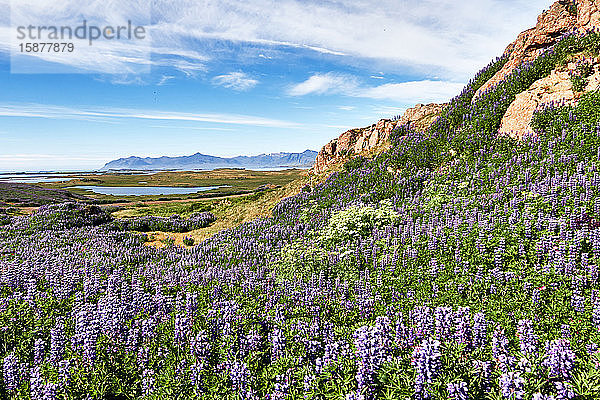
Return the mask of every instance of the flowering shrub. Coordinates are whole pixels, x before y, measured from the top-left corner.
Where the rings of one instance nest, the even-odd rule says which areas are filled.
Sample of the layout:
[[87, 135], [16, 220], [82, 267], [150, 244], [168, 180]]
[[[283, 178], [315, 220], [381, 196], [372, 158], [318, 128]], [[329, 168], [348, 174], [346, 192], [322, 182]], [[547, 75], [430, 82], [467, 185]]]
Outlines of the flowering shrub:
[[382, 201], [378, 207], [370, 206], [361, 206], [353, 205], [332, 215], [320, 239], [325, 243], [332, 244], [336, 244], [365, 237], [372, 233], [373, 229], [394, 224], [400, 218], [389, 202]]

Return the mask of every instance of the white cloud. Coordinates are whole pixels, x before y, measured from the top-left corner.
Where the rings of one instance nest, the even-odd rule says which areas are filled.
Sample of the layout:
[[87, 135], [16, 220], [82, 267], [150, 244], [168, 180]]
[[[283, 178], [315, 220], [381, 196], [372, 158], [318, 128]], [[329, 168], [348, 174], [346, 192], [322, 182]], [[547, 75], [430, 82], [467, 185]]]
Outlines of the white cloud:
[[222, 86], [228, 88], [239, 91], [245, 91], [251, 89], [257, 85], [259, 81], [251, 78], [246, 74], [242, 72], [232, 72], [232, 73], [216, 76], [212, 80], [214, 85]]
[[462, 83], [426, 80], [384, 84], [379, 86], [370, 87], [361, 85], [356, 77], [332, 73], [313, 75], [305, 81], [295, 85], [288, 90], [288, 94], [294, 96], [302, 96], [312, 94], [340, 94], [351, 97], [367, 98], [381, 100], [391, 100], [405, 104], [421, 102], [444, 102], [449, 100], [460, 92], [464, 86]]
[[113, 108], [80, 109], [67, 107], [37, 104], [0, 104], [0, 116], [9, 117], [19, 117], [34, 118], [84, 120], [99, 121], [112, 121], [122, 119], [129, 119], [195, 122], [253, 126], [273, 128], [299, 128], [298, 124], [288, 121], [252, 116], [233, 114], [213, 114], [191, 113]]
[[458, 2], [454, 0], [382, 0], [378, 1], [356, 0], [351, 2], [311, 0], [221, 0], [217, 2], [205, 2], [157, 0], [155, 10], [159, 16], [156, 31], [169, 33], [173, 36], [267, 46], [285, 46], [310, 49], [320, 53], [334, 55], [350, 62], [357, 57], [376, 60], [393, 65], [391, 70], [399, 64], [437, 68], [464, 79], [501, 52], [509, 42], [513, 41], [519, 32], [534, 25], [538, 14], [554, 1], [550, 0], [466, 0]]
[[341, 93], [348, 93], [353, 91], [358, 86], [358, 82], [355, 77], [348, 75], [330, 72], [325, 74], [316, 74], [312, 76], [307, 80], [292, 87], [288, 90], [288, 94], [295, 96], [302, 96], [310, 94]]
[[157, 84], [159, 86], [165, 85], [167, 82], [175, 78], [175, 76], [169, 75], [163, 75], [160, 80]]
[[[302, 48], [337, 57], [340, 61], [354, 64], [355, 57], [376, 60], [396, 72], [399, 65], [418, 67], [423, 71], [440, 70], [444, 79], [450, 76], [465, 79], [502, 51], [521, 31], [534, 25], [538, 14], [554, 0], [408, 0], [400, 2], [396, 0], [356, 0], [351, 2], [310, 0], [221, 0], [214, 2], [186, 0], [156, 0], [153, 4], [153, 18], [156, 23], [148, 27], [152, 40], [152, 53], [159, 55], [149, 60], [145, 59], [145, 49], [136, 45], [120, 47], [98, 48], [109, 55], [106, 72], [127, 72], [136, 65], [172, 66], [191, 76], [206, 70], [206, 62], [216, 57], [244, 57], [245, 52], [238, 52], [234, 44], [252, 44], [262, 48], [283, 47]], [[75, 19], [80, 15], [102, 15], [109, 21], [125, 22], [150, 5], [144, 0], [124, 0], [119, 2], [66, 0], [59, 2], [52, 0], [13, 0], [13, 5], [18, 4], [18, 13], [43, 24], [54, 23]], [[98, 68], [98, 56], [91, 52], [84, 57], [53, 57], [54, 61], [85, 69]], [[6, 51], [8, 41], [3, 40], [0, 49]], [[46, 58], [53, 56], [38, 54]]]
[[384, 99], [392, 100], [403, 103], [432, 102], [445, 102], [458, 95], [463, 88], [465, 84], [452, 82], [424, 80], [422, 81], [415, 81], [382, 85], [366, 89], [360, 91], [359, 97], [364, 97], [383, 100]]

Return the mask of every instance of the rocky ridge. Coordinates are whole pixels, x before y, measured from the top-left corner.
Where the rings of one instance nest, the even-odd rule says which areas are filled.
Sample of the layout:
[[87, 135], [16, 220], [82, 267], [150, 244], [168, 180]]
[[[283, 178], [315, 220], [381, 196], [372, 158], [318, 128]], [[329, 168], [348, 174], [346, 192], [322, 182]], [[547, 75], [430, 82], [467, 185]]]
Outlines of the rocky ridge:
[[504, 53], [508, 60], [505, 66], [476, 92], [474, 100], [481, 94], [500, 82], [516, 68], [525, 62], [531, 61], [538, 57], [544, 50], [554, 45], [565, 34], [572, 31], [583, 31], [600, 28], [600, 0], [561, 0], [554, 3], [550, 8], [539, 16], [535, 27], [527, 30], [518, 35], [517, 39], [507, 47]]
[[[553, 104], [573, 105], [577, 102], [583, 93], [600, 89], [600, 58], [584, 59], [582, 56], [578, 62], [571, 62], [565, 67], [555, 68], [548, 77], [538, 80], [527, 90], [518, 95], [506, 112], [502, 120], [499, 132], [517, 138], [521, 138], [526, 135], [534, 133], [531, 123], [534, 114], [536, 110], [546, 104]], [[570, 77], [577, 73], [579, 63], [587, 63], [591, 69], [590, 74], [585, 81], [585, 85], [581, 91], [575, 89]]]
[[392, 131], [398, 126], [407, 124], [411, 124], [417, 129], [425, 129], [432, 123], [446, 104], [433, 104], [419, 104], [414, 107], [409, 109], [398, 120], [383, 119], [372, 125], [364, 128], [351, 129], [341, 134], [338, 138], [334, 139], [324, 146], [318, 154], [313, 169], [314, 173], [322, 173], [354, 156], [375, 153], [386, 149], [389, 145], [389, 138]]

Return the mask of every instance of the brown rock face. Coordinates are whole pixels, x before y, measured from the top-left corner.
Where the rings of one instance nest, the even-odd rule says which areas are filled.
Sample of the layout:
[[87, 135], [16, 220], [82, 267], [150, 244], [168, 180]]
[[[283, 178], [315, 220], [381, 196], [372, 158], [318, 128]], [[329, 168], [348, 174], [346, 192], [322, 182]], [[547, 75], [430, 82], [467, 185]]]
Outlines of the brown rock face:
[[524, 62], [532, 61], [546, 49], [555, 44], [564, 33], [575, 30], [583, 31], [589, 29], [600, 27], [600, 0], [561, 0], [556, 2], [546, 11], [538, 17], [537, 25], [533, 28], [525, 31], [518, 36], [517, 40], [508, 46], [504, 53], [508, 58], [508, 62], [500, 71], [477, 91], [475, 98], [500, 82], [516, 68]]
[[[531, 124], [532, 118], [537, 108], [542, 104], [557, 103], [568, 105], [572, 105], [577, 101], [581, 94], [574, 92], [570, 78], [570, 74], [576, 70], [576, 63], [572, 62], [566, 67], [560, 67], [553, 70], [549, 76], [535, 82], [529, 89], [522, 93], [520, 93], [509, 107], [502, 120], [499, 132], [517, 138], [521, 138], [525, 135], [534, 133]], [[584, 90], [584, 92], [596, 90], [600, 87], [600, 59], [586, 60], [593, 65], [593, 74], [587, 78], [587, 85]]]
[[420, 104], [410, 109], [399, 119], [395, 121], [387, 119], [380, 120], [375, 124], [365, 128], [352, 129], [343, 133], [337, 138], [325, 145], [318, 154], [313, 169], [314, 173], [321, 173], [326, 171], [333, 165], [355, 156], [373, 151], [382, 150], [389, 146], [389, 140], [391, 132], [398, 126], [409, 123], [417, 129], [425, 129], [433, 122], [444, 106], [445, 105], [433, 104], [424, 105]]

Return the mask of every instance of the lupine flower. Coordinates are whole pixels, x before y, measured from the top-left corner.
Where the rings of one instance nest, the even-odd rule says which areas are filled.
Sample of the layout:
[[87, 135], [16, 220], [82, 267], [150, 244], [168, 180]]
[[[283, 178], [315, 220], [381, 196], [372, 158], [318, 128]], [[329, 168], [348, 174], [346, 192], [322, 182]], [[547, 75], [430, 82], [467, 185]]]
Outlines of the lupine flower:
[[145, 369], [142, 374], [141, 388], [142, 392], [145, 396], [152, 394], [155, 390], [155, 374], [153, 370], [149, 369]]
[[45, 389], [45, 384], [43, 379], [41, 375], [41, 371], [40, 366], [35, 366], [32, 370], [30, 380], [30, 391], [32, 399], [44, 399]]
[[575, 361], [575, 354], [571, 349], [570, 343], [564, 339], [559, 339], [546, 343], [546, 356], [543, 362], [544, 366], [548, 367], [550, 377], [562, 379], [571, 379]]
[[4, 385], [6, 389], [10, 392], [15, 390], [20, 386], [19, 377], [19, 373], [18, 369], [19, 365], [17, 357], [13, 353], [4, 358], [3, 363], [3, 371]]
[[428, 383], [433, 383], [434, 379], [436, 379], [440, 371], [441, 363], [441, 354], [439, 350], [441, 343], [430, 338], [422, 341], [421, 345], [414, 350], [412, 356], [412, 363], [415, 367], [415, 391], [419, 397], [426, 397], [425, 385]]
[[270, 335], [270, 341], [272, 346], [271, 351], [271, 359], [273, 363], [278, 359], [284, 356], [285, 352], [286, 343], [286, 339], [284, 335], [282, 330], [276, 327]]
[[592, 320], [599, 332], [600, 330], [600, 299], [597, 299], [594, 304], [592, 316]]
[[500, 385], [502, 394], [505, 399], [514, 400], [519, 400], [523, 399], [525, 394], [524, 387], [524, 381], [519, 372], [509, 372], [501, 375], [500, 380]]
[[540, 393], [535, 393], [532, 398], [532, 400], [556, 400], [554, 396], [548, 395], [544, 395]]
[[448, 398], [452, 400], [468, 400], [468, 388], [466, 383], [461, 381], [457, 383], [448, 383], [447, 387], [448, 393]]
[[531, 355], [536, 355], [537, 351], [538, 341], [538, 337], [534, 333], [533, 324], [531, 320], [520, 320], [518, 324], [517, 335], [519, 339], [519, 345], [521, 353], [526, 356]]
[[246, 399], [250, 399], [255, 397], [253, 390], [251, 387], [251, 374], [246, 364], [237, 361], [227, 365], [227, 369], [234, 389], [242, 398]]
[[573, 388], [569, 383], [565, 382], [562, 382], [558, 381], [560, 382], [554, 382], [555, 387], [557, 392], [556, 400], [571, 400], [575, 398], [575, 394]]
[[354, 334], [354, 342], [359, 363], [356, 377], [359, 392], [363, 393], [367, 399], [371, 398], [371, 394], [374, 376], [378, 369], [386, 362], [390, 361], [392, 337], [392, 332], [390, 320], [386, 317], [378, 317], [374, 326], [364, 326], [358, 329]]
[[480, 348], [484, 346], [487, 340], [487, 330], [488, 324], [484, 314], [482, 313], [478, 313], [474, 315], [473, 322], [473, 346], [476, 348]]

